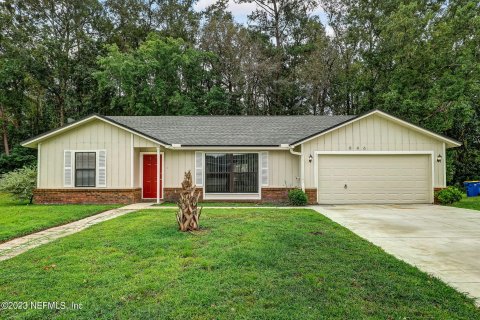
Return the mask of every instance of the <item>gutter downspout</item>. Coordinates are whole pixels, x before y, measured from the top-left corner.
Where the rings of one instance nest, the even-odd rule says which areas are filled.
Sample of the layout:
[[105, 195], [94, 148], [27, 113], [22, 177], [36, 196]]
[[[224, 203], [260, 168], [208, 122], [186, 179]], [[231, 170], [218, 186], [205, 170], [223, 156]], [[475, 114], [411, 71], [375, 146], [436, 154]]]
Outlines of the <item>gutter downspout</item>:
[[297, 156], [300, 156], [300, 162], [301, 160], [300, 167], [300, 179], [301, 187], [302, 191], [305, 191], [304, 176], [305, 163], [304, 162], [304, 156], [302, 152], [297, 152], [293, 151], [293, 148], [295, 147], [290, 147], [289, 150], [290, 153]]

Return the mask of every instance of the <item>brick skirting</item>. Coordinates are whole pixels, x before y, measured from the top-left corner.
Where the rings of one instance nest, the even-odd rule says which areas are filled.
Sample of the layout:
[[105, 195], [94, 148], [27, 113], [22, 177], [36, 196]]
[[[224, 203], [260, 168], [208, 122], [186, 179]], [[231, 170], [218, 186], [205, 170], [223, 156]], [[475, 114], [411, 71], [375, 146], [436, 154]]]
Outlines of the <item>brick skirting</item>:
[[135, 189], [38, 189], [34, 190], [34, 203], [41, 204], [118, 204], [127, 204], [136, 203], [141, 201], [141, 191], [140, 187]]
[[288, 200], [288, 192], [293, 188], [270, 188], [266, 187], [268, 188], [262, 188], [261, 193], [262, 197], [261, 202], [270, 202], [274, 203], [287, 202]]
[[[288, 201], [288, 191], [293, 188], [270, 188], [262, 188], [262, 200], [206, 200], [206, 202], [219, 202], [217, 201], [226, 202], [247, 202], [256, 203], [261, 202], [284, 203]], [[176, 202], [178, 198], [181, 188], [164, 188], [164, 201]], [[305, 191], [307, 195], [309, 204], [316, 204], [317, 189], [306, 189]], [[201, 193], [200, 200], [203, 201], [203, 188], [197, 188]]]
[[308, 200], [308, 204], [314, 205], [312, 204], [317, 204], [317, 190], [316, 188], [312, 188], [308, 189], [306, 187], [305, 192], [307, 195]]
[[[114, 204], [112, 203], [127, 204], [145, 201], [152, 201], [154, 199], [142, 200], [140, 187], [135, 189], [36, 189], [34, 192], [34, 203], [41, 204]], [[288, 192], [292, 188], [262, 188], [262, 200], [209, 200], [213, 202], [219, 201], [226, 202], [252, 202], [250, 203], [266, 202], [279, 203], [288, 201]], [[163, 201], [177, 202], [181, 188], [164, 188], [164, 197]], [[307, 195], [309, 204], [316, 204], [316, 195], [317, 189], [305, 189]], [[203, 201], [203, 188], [196, 188], [200, 193], [200, 200]]]

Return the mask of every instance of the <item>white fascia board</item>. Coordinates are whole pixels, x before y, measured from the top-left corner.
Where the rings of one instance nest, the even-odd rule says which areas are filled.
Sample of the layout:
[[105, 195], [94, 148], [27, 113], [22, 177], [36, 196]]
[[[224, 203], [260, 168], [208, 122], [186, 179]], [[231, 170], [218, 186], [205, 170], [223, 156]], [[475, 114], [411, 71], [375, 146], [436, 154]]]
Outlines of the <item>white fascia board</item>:
[[417, 126], [393, 116], [379, 110], [374, 110], [370, 112], [359, 117], [354, 118], [340, 125], [327, 130], [301, 141], [291, 145], [291, 147], [295, 147], [316, 138], [336, 130], [343, 127], [372, 115], [376, 114], [383, 117], [407, 127], [444, 142], [450, 147], [456, 147], [461, 146], [461, 143], [440, 135], [434, 133], [430, 131]]
[[230, 151], [237, 150], [257, 150], [261, 151], [266, 150], [288, 150], [291, 148], [289, 147], [263, 147], [259, 146], [251, 147], [247, 146], [243, 147], [239, 146], [231, 147], [226, 146], [224, 147], [214, 146], [210, 147], [206, 146], [197, 147], [193, 146], [183, 147], [183, 146], [179, 148], [172, 148], [170, 149], [185, 150], [207, 151], [222, 150]]
[[104, 118], [97, 115], [93, 115], [91, 116], [79, 121], [58, 129], [46, 134], [40, 136], [34, 139], [21, 144], [24, 148], [25, 147], [35, 148], [38, 143], [39, 142], [54, 136], [70, 130], [76, 127], [89, 122], [93, 120], [100, 120], [114, 126], [141, 137], [154, 143], [165, 147], [168, 146], [156, 140], [141, 134], [121, 125]]

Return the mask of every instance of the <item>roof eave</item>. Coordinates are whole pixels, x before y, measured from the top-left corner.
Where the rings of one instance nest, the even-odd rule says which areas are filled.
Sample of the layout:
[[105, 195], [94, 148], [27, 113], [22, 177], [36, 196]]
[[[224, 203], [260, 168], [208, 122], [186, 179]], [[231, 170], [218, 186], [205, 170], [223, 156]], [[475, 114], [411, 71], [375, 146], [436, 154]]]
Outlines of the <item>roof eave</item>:
[[462, 145], [459, 141], [423, 128], [404, 120], [387, 113], [378, 109], [375, 109], [368, 112], [359, 115], [329, 128], [292, 143], [291, 147], [295, 147], [313, 139], [335, 130], [341, 127], [349, 124], [374, 114], [379, 114], [379, 115], [400, 123], [413, 129], [424, 133], [425, 134], [444, 142], [445, 142], [447, 148], [458, 147]]
[[59, 128], [56, 128], [35, 136], [21, 142], [20, 145], [23, 147], [32, 148], [36, 148], [40, 142], [48, 138], [69, 130], [81, 124], [87, 123], [100, 116], [96, 114], [92, 114]]
[[92, 114], [88, 116], [67, 125], [66, 126], [51, 130], [26, 140], [20, 143], [21, 146], [29, 148], [37, 148], [38, 144], [47, 139], [55, 136], [64, 132], [72, 129], [78, 126], [89, 122], [96, 119], [97, 120], [103, 121], [115, 126], [119, 127], [123, 129], [146, 139], [159, 144], [165, 147], [169, 147], [169, 144], [165, 142], [150, 136], [133, 128], [127, 126], [123, 124], [117, 122], [109, 118], [96, 114]]
[[169, 148], [175, 150], [288, 150], [290, 149], [289, 145], [288, 147], [277, 145], [181, 145], [181, 147], [177, 147]]
[[451, 148], [454, 147], [458, 147], [462, 145], [462, 143], [454, 139], [449, 137], [442, 134], [437, 133], [414, 124], [381, 110], [376, 109], [371, 112], [388, 118], [398, 122], [413, 129], [423, 133], [441, 141], [445, 143], [447, 147]]

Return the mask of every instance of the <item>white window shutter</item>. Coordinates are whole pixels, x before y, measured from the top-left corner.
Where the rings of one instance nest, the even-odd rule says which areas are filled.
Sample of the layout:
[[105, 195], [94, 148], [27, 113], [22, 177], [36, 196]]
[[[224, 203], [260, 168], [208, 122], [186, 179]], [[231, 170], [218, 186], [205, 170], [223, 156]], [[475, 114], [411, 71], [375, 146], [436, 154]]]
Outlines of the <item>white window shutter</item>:
[[195, 152], [195, 182], [196, 186], [203, 186], [203, 152]]
[[74, 153], [70, 150], [64, 150], [64, 187], [73, 187], [73, 157]]
[[97, 187], [105, 187], [107, 186], [106, 167], [106, 162], [107, 164], [106, 157], [106, 150], [99, 150], [97, 154], [98, 158], [97, 163]]
[[261, 180], [262, 186], [267, 186], [269, 185], [269, 181], [268, 162], [268, 152], [262, 152], [261, 155]]

